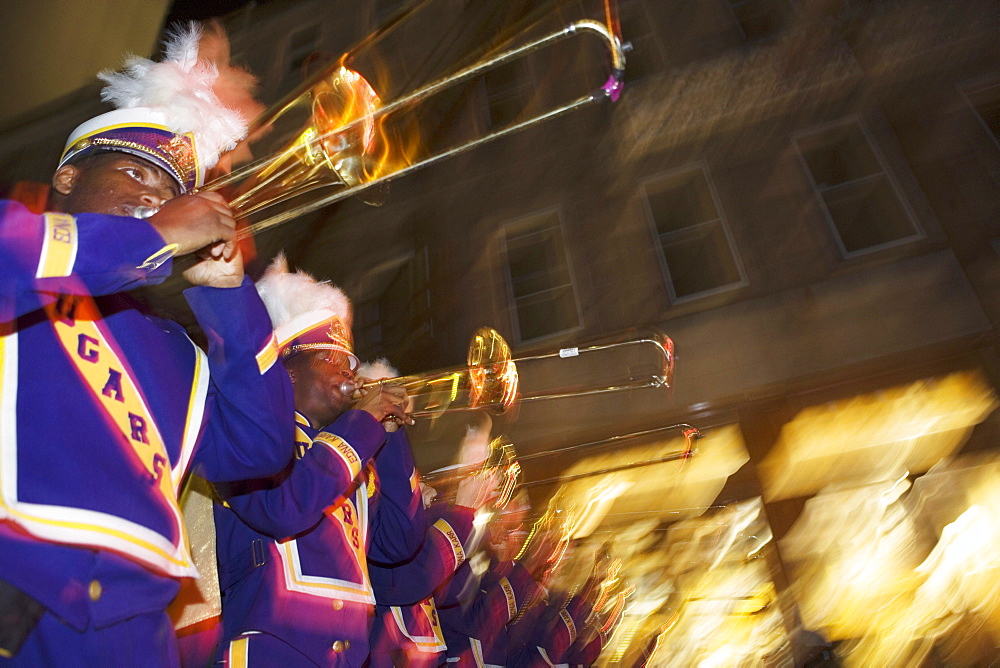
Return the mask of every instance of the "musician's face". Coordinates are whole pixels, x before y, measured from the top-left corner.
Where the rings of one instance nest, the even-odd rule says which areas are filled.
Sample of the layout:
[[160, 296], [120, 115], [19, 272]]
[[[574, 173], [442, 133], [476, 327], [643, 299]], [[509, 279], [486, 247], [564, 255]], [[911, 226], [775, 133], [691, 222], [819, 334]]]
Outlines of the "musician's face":
[[292, 363], [287, 365], [292, 376], [296, 408], [310, 419], [315, 426], [322, 427], [332, 422], [342, 413], [349, 408], [352, 401], [352, 389], [344, 387], [345, 382], [353, 382], [354, 374], [350, 367], [350, 357], [344, 352], [327, 350], [316, 350], [299, 353], [290, 359]]
[[529, 532], [526, 524], [527, 518], [527, 509], [514, 505], [513, 507], [509, 506], [496, 518], [490, 524], [490, 537], [493, 548], [498, 558], [502, 561], [513, 559], [518, 553], [524, 544]]
[[65, 165], [59, 168], [53, 177], [53, 202], [65, 213], [94, 213], [132, 216], [136, 207], [143, 206], [157, 208], [180, 193], [179, 184], [162, 169], [148, 161], [130, 154], [118, 152], [105, 152], [86, 157], [78, 163]]

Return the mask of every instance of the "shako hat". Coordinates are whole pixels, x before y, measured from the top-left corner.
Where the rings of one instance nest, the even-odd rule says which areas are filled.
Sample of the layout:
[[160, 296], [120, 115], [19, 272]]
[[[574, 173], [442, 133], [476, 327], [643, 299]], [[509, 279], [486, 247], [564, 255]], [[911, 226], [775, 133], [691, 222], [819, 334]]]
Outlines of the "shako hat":
[[[185, 192], [203, 185], [206, 171], [216, 165], [221, 154], [234, 148], [247, 134], [249, 119], [240, 107], [243, 99], [253, 100], [248, 91], [257, 83], [251, 74], [228, 64], [228, 45], [222, 51], [226, 62], [217, 62], [199, 55], [200, 44], [205, 52], [218, 54], [218, 40], [227, 41], [218, 23], [210, 24], [207, 31], [199, 24], [191, 22], [168, 33], [162, 60], [157, 62], [136, 56], [128, 57], [122, 72], [104, 71], [97, 76], [108, 84], [102, 91], [102, 99], [119, 108], [90, 119], [73, 130], [66, 143], [59, 166], [88, 153], [103, 150], [120, 151], [147, 159], [173, 177]], [[236, 104], [222, 102], [216, 89], [231, 91], [233, 80], [240, 80], [245, 89]], [[215, 40], [211, 50], [200, 43], [204, 40]], [[252, 113], [259, 105], [242, 105]]]
[[290, 272], [284, 254], [279, 254], [272, 262], [256, 285], [258, 291], [271, 319], [282, 358], [308, 350], [333, 350], [347, 353], [351, 370], [358, 369], [358, 360], [353, 351], [351, 328], [353, 312], [351, 302], [341, 289], [325, 281], [318, 281], [308, 273], [300, 271]]

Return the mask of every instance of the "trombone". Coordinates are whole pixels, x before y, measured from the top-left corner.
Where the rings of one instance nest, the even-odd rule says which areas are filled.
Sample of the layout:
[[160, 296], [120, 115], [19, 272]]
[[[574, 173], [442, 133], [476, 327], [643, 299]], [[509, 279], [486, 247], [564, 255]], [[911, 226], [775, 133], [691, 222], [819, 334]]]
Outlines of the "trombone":
[[[437, 416], [444, 412], [482, 409], [495, 415], [503, 414], [517, 402], [560, 399], [637, 389], [671, 387], [674, 367], [674, 345], [671, 339], [661, 332], [652, 329], [635, 338], [580, 347], [563, 348], [556, 352], [514, 358], [506, 341], [494, 328], [480, 327], [473, 335], [468, 349], [466, 366], [395, 378], [374, 379], [357, 386], [356, 391], [363, 392], [374, 384], [385, 383], [404, 387], [413, 403], [410, 417]], [[639, 348], [651, 352], [656, 368], [647, 376], [636, 377], [622, 382], [556, 392], [541, 388], [525, 391], [521, 384], [518, 366], [531, 361], [578, 358], [584, 355], [626, 348]]]
[[[315, 197], [250, 223], [238, 233], [241, 238], [255, 234], [349, 197], [362, 194], [382, 184], [544, 121], [605, 99], [617, 100], [623, 87], [625, 56], [620, 40], [605, 24], [592, 20], [579, 20], [551, 33], [467, 67], [383, 105], [374, 90], [362, 76], [338, 62], [321, 71], [255, 121], [250, 134], [267, 127], [294, 107], [304, 103], [310, 106], [309, 121], [292, 142], [275, 155], [248, 164], [203, 186], [202, 190], [215, 190], [239, 184], [230, 204], [237, 218], [247, 218], [275, 206], [313, 193]], [[378, 132], [381, 121], [389, 114], [426, 99], [445, 89], [557, 42], [582, 34], [596, 35], [604, 42], [611, 55], [611, 73], [606, 81], [590, 93], [524, 120], [412, 163], [386, 169], [385, 160], [392, 148]]]
[[654, 437], [663, 432], [679, 430], [685, 441], [682, 449], [665, 453], [654, 458], [626, 463], [594, 471], [530, 481], [523, 483], [524, 488], [559, 482], [563, 483], [568, 481], [638, 468], [650, 465], [688, 459], [698, 454], [697, 442], [703, 438], [703, 433], [697, 428], [685, 422], [671, 425], [619, 435], [600, 440], [553, 449], [521, 456], [520, 460], [524, 461], [573, 452], [578, 450], [598, 448], [620, 443], [628, 440]]
[[523, 473], [513, 443], [501, 434], [491, 440], [487, 456], [483, 462], [470, 465], [453, 465], [433, 470], [421, 477], [421, 481], [433, 487], [443, 484], [449, 485], [466, 477], [473, 476], [497, 474], [496, 498], [492, 502], [493, 508], [498, 509], [506, 507], [523, 481]]
[[674, 345], [672, 339], [658, 330], [650, 330], [637, 337], [614, 342], [563, 348], [555, 352], [520, 357], [515, 360], [518, 364], [543, 360], [572, 359], [597, 352], [639, 347], [652, 353], [657, 369], [646, 377], [632, 378], [627, 381], [609, 385], [551, 393], [537, 390], [533, 393], [522, 394], [518, 399], [522, 402], [527, 402], [585, 396], [645, 388], [671, 388], [673, 383], [674, 363]]
[[364, 393], [373, 385], [386, 384], [403, 387], [413, 404], [408, 414], [413, 418], [433, 416], [449, 411], [464, 411], [481, 409], [493, 414], [502, 414], [514, 403], [518, 388], [518, 377], [516, 365], [512, 360], [509, 346], [497, 331], [488, 327], [481, 327], [474, 332], [467, 353], [467, 362], [465, 366], [430, 372], [425, 374], [370, 380], [355, 386], [355, 392]]

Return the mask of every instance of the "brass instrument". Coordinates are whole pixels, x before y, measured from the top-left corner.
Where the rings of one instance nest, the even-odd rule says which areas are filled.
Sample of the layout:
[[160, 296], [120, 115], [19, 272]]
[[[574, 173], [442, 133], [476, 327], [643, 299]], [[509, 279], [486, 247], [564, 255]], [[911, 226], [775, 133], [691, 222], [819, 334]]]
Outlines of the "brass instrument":
[[495, 508], [504, 508], [510, 501], [523, 478], [523, 473], [512, 442], [502, 435], [491, 440], [489, 455], [477, 474], [482, 475], [498, 474], [500, 478], [497, 497], [492, 504]]
[[525, 488], [558, 482], [563, 483], [573, 480], [612, 473], [655, 464], [688, 459], [698, 454], [697, 441], [703, 438], [701, 431], [690, 424], [681, 423], [610, 437], [605, 439], [553, 449], [522, 456], [520, 460], [528, 460], [575, 452], [581, 450], [621, 444], [631, 439], [646, 439], [668, 431], [680, 430], [685, 442], [683, 449], [666, 453], [658, 457], [619, 465], [590, 472], [553, 477], [524, 483]]
[[437, 415], [446, 411], [483, 410], [495, 414], [502, 414], [512, 405], [517, 395], [518, 377], [516, 365], [511, 359], [510, 349], [503, 337], [494, 329], [482, 326], [474, 332], [468, 349], [466, 366], [425, 374], [373, 380], [356, 387], [356, 391], [363, 393], [373, 385], [384, 383], [405, 388], [409, 399], [413, 402], [409, 415], [414, 418]]
[[422, 476], [422, 481], [433, 487], [448, 485], [467, 476], [487, 475], [498, 474], [497, 498], [491, 504], [494, 509], [501, 509], [507, 506], [523, 479], [523, 473], [513, 445], [505, 436], [501, 435], [491, 440], [487, 457], [482, 463], [476, 465], [458, 466], [450, 466], [432, 471]]
[[[625, 60], [620, 40], [605, 24], [591, 20], [580, 20], [556, 31], [462, 69], [384, 105], [365, 78], [344, 66], [345, 58], [319, 72], [254, 122], [251, 136], [293, 112], [307, 111], [307, 122], [286, 147], [275, 155], [253, 162], [205, 185], [203, 191], [237, 186], [230, 203], [237, 218], [249, 218], [285, 202], [289, 206], [254, 221], [239, 232], [244, 237], [268, 229], [351, 196], [360, 195], [371, 203], [377, 203], [381, 196], [374, 189], [404, 175], [573, 110], [607, 98], [615, 101], [622, 90]], [[386, 117], [407, 108], [451, 86], [470, 79], [541, 48], [579, 34], [593, 34], [603, 40], [611, 55], [611, 75], [602, 85], [586, 95], [440, 153], [410, 163], [380, 130]]]
[[513, 361], [520, 365], [541, 360], [573, 359], [598, 352], [629, 348], [647, 350], [652, 357], [650, 364], [655, 367], [650, 373], [638, 376], [616, 383], [585, 388], [576, 388], [560, 392], [549, 392], [538, 389], [523, 392], [518, 400], [522, 402], [549, 400], [592, 395], [644, 388], [672, 388], [675, 358], [673, 340], [658, 330], [649, 330], [636, 337], [608, 343], [593, 344], [580, 347], [563, 348], [556, 352], [518, 357]]
[[[413, 418], [435, 416], [448, 411], [484, 410], [495, 415], [503, 414], [517, 402], [560, 399], [645, 388], [670, 388], [673, 381], [674, 349], [672, 340], [661, 332], [651, 331], [634, 338], [615, 342], [560, 349], [556, 352], [512, 358], [508, 344], [496, 330], [483, 326], [474, 333], [468, 350], [466, 366], [394, 378], [372, 379], [353, 388], [362, 393], [378, 382], [404, 387], [413, 404], [408, 414]], [[655, 367], [650, 373], [616, 383], [570, 389], [560, 392], [540, 388], [518, 391], [521, 384], [517, 365], [532, 361], [576, 358], [597, 352], [639, 347], [651, 353]]]

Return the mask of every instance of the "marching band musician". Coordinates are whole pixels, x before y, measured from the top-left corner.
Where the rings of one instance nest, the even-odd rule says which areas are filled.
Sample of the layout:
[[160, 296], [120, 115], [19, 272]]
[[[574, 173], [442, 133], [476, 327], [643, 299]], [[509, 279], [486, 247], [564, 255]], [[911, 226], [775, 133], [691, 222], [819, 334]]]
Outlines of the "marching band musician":
[[533, 603], [513, 626], [509, 639], [508, 654], [508, 664], [519, 666], [550, 666], [562, 663], [579, 637], [581, 632], [586, 630], [586, 621], [593, 611], [591, 599], [596, 592], [597, 580], [592, 576], [584, 586], [581, 592], [563, 600], [547, 600], [544, 596]]
[[[481, 413], [468, 428], [460, 450], [459, 468], [464, 472], [455, 486], [454, 505], [441, 501], [432, 504], [437, 491], [421, 483], [424, 502], [427, 507], [427, 537], [416, 557], [404, 566], [385, 568], [370, 565], [377, 602], [375, 623], [372, 628], [370, 665], [374, 668], [390, 668], [395, 665], [406, 665], [412, 668], [436, 666], [444, 660], [445, 643], [432, 592], [443, 584], [465, 561], [477, 541], [472, 531], [474, 514], [495, 500], [499, 492], [499, 472], [482, 469], [489, 453], [489, 433], [492, 422], [487, 414]], [[442, 541], [441, 536], [449, 536], [452, 540]]]
[[218, 655], [229, 665], [362, 665], [368, 654], [368, 635], [376, 598], [368, 575], [367, 558], [386, 565], [410, 559], [424, 541], [424, 522], [411, 452], [398, 422], [407, 422], [405, 389], [380, 382], [352, 405], [354, 372], [357, 368], [350, 335], [350, 303], [340, 290], [300, 272], [290, 273], [280, 256], [257, 285], [271, 316], [285, 368], [292, 379], [295, 398], [297, 460], [277, 477], [216, 486], [226, 505], [216, 507], [220, 586], [222, 591], [224, 640]]
[[416, 556], [406, 563], [387, 568], [369, 564], [377, 602], [376, 619], [371, 632], [369, 665], [373, 668], [392, 668], [404, 655], [408, 666], [437, 666], [446, 647], [431, 592], [446, 580], [465, 560], [473, 530], [474, 496], [482, 496], [474, 492], [472, 496], [464, 498], [460, 495], [455, 506], [438, 506], [428, 510], [426, 539]]
[[528, 509], [526, 496], [522, 490], [489, 526], [489, 548], [482, 556], [489, 562], [481, 576], [477, 577], [473, 570], [471, 560], [461, 567], [453, 579], [436, 592], [435, 596], [447, 646], [447, 664], [461, 667], [508, 666], [509, 624], [518, 617], [524, 607], [541, 595], [543, 578], [549, 556], [548, 541], [541, 537], [533, 542], [519, 559], [514, 559], [527, 536], [522, 524]]
[[[193, 25], [172, 35], [161, 63], [132, 58], [125, 73], [101, 76], [110, 84], [102, 94], [122, 107], [86, 122], [73, 132], [53, 178], [49, 212], [37, 216], [15, 202], [0, 202], [0, 324], [0, 665], [177, 665], [178, 657], [172, 625], [164, 611], [178, 589], [177, 577], [195, 576], [177, 500], [177, 489], [189, 467], [212, 481], [266, 475], [281, 469], [291, 457], [291, 390], [282, 368], [270, 364], [275, 355], [269, 321], [256, 291], [244, 275], [229, 208], [217, 194], [184, 194], [202, 183], [205, 170], [246, 134], [246, 119], [220, 101], [211, 88], [220, 71], [199, 57], [200, 27]], [[177, 324], [151, 316], [123, 291], [163, 281], [172, 271], [172, 257], [207, 249], [183, 275], [195, 286], [184, 293], [210, 342], [207, 357]], [[144, 221], [132, 216], [141, 207], [159, 211]]]

